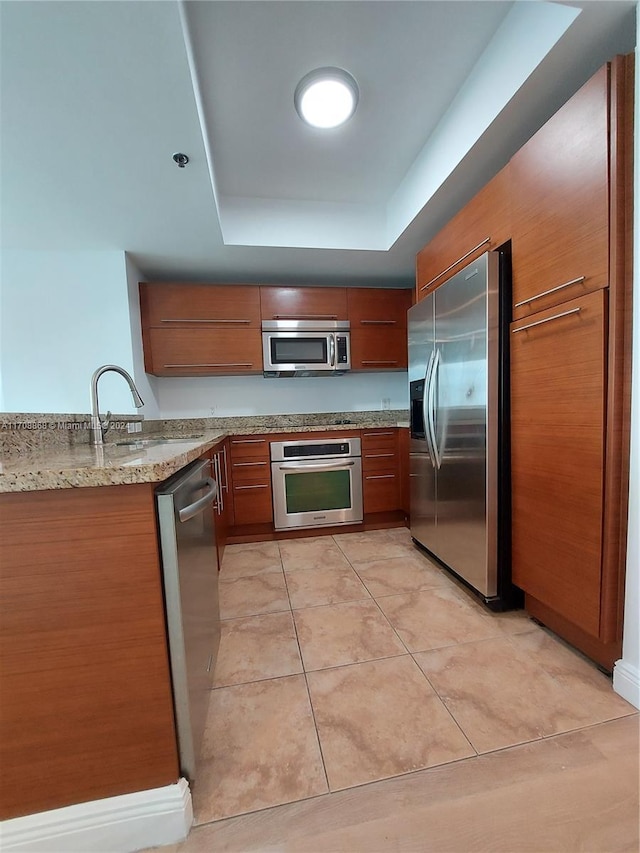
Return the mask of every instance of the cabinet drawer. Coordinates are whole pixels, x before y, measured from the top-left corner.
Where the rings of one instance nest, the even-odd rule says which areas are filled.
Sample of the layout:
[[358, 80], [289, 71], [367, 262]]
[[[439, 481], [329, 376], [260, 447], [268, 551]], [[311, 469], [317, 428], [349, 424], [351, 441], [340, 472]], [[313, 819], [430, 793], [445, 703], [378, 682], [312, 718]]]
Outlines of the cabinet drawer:
[[382, 470], [375, 473], [363, 473], [363, 504], [365, 513], [387, 512], [396, 510], [400, 508], [400, 478], [397, 470]]
[[347, 292], [348, 314], [352, 331], [359, 327], [373, 327], [379, 330], [388, 328], [407, 329], [407, 312], [412, 303], [412, 292], [408, 290], [400, 290], [373, 288], [349, 288]]
[[172, 283], [140, 283], [141, 312], [143, 325], [155, 327], [200, 325], [208, 323], [236, 328], [248, 327], [260, 329], [260, 298], [258, 285], [200, 285]]
[[258, 373], [262, 372], [262, 354], [261, 333], [258, 329], [203, 328], [149, 328], [145, 335], [145, 368], [148, 373], [161, 376], [228, 375]]
[[372, 429], [361, 430], [361, 450], [363, 457], [370, 451], [379, 450], [389, 450], [396, 451], [397, 445], [398, 432], [397, 428], [388, 428]]
[[364, 472], [378, 471], [384, 469], [398, 470], [399, 458], [396, 448], [388, 448], [380, 448], [368, 450], [362, 452], [362, 467]]
[[232, 462], [241, 461], [249, 459], [260, 459], [265, 461], [269, 461], [269, 436], [247, 435], [245, 436], [235, 436], [230, 439], [230, 453]]
[[254, 458], [240, 460], [236, 459], [232, 460], [231, 466], [232, 474], [232, 479], [234, 483], [250, 480], [263, 479], [269, 475], [270, 469], [270, 462], [262, 459]]
[[346, 288], [342, 287], [331, 288], [327, 287], [304, 287], [262, 286], [260, 295], [262, 319], [318, 319], [345, 320], [347, 316], [347, 301]]
[[273, 519], [271, 484], [270, 479], [248, 482], [243, 482], [239, 484], [234, 483], [233, 491], [234, 509], [234, 525], [265, 523], [271, 523]]
[[374, 326], [351, 329], [351, 353], [352, 369], [369, 370], [395, 370], [406, 369], [408, 364], [407, 349], [407, 329], [385, 326]]

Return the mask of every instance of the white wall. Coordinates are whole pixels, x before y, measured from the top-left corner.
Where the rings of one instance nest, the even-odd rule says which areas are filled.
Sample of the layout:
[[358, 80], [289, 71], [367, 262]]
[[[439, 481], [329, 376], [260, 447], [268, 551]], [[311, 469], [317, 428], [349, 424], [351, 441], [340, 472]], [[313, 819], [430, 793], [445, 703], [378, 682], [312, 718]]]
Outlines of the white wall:
[[343, 376], [307, 378], [265, 378], [261, 376], [183, 378], [158, 378], [156, 386], [161, 418], [242, 416], [320, 412], [381, 410], [383, 398], [388, 400], [388, 409], [408, 409], [407, 372], [396, 373], [350, 373]]
[[[10, 412], [65, 413], [88, 413], [90, 409], [90, 381], [93, 371], [102, 364], [114, 363], [132, 371], [133, 361], [124, 252], [115, 251], [31, 251], [11, 250], [2, 253], [1, 324], [1, 365], [4, 400], [3, 410]], [[108, 374], [100, 382], [101, 411], [109, 408], [118, 413], [136, 412], [128, 388], [120, 377]]]
[[126, 271], [128, 295], [128, 304], [133, 361], [133, 375], [136, 386], [145, 404], [140, 411], [146, 419], [156, 419], [160, 417], [158, 403], [157, 378], [145, 373], [142, 342], [139, 291], [138, 285], [144, 278], [129, 256], [126, 254]]
[[[631, 426], [631, 445], [628, 532], [623, 650], [623, 659], [617, 663], [614, 673], [614, 688], [636, 706], [640, 707], [640, 463], [640, 57], [636, 50], [635, 85], [635, 138], [634, 155], [635, 163], [634, 196], [635, 217], [634, 230], [634, 283]], [[640, 44], [640, 2], [637, 7], [637, 44]]]

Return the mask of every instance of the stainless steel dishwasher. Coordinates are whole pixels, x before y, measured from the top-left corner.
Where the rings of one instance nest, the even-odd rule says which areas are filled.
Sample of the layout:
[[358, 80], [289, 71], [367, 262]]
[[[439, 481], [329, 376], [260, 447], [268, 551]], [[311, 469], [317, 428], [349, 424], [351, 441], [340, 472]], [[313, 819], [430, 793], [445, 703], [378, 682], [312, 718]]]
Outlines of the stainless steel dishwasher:
[[181, 773], [192, 783], [196, 777], [198, 756], [204, 731], [220, 635], [218, 591], [218, 563], [213, 520], [213, 508], [217, 495], [217, 483], [211, 476], [211, 460], [196, 460], [156, 488], [157, 509], [167, 617], [169, 648]]

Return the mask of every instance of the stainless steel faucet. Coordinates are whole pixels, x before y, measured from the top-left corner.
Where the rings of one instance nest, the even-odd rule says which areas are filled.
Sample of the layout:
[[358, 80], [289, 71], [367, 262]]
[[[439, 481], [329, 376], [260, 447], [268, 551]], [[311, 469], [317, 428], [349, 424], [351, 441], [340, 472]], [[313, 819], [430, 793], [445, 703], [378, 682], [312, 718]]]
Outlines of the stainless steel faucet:
[[98, 390], [98, 380], [104, 373], [112, 371], [121, 375], [127, 382], [130, 388], [135, 406], [139, 408], [144, 405], [143, 401], [130, 374], [124, 369], [116, 365], [111, 365], [107, 364], [100, 367], [94, 372], [91, 381], [91, 407], [90, 444], [93, 446], [102, 446], [104, 443], [104, 437], [110, 425], [111, 413], [109, 410], [103, 421], [99, 413]]

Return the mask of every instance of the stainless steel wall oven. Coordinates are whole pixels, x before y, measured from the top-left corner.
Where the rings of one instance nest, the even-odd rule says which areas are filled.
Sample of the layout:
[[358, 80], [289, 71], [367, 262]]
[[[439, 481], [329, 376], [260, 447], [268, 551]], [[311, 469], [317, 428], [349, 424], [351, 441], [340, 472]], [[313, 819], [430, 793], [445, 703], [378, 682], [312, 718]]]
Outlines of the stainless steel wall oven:
[[363, 519], [361, 445], [359, 437], [275, 442], [270, 444], [274, 517], [275, 529], [286, 529], [360, 523]]

